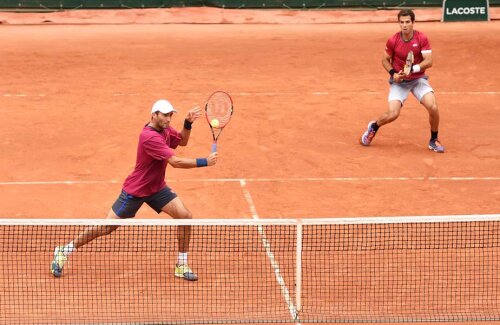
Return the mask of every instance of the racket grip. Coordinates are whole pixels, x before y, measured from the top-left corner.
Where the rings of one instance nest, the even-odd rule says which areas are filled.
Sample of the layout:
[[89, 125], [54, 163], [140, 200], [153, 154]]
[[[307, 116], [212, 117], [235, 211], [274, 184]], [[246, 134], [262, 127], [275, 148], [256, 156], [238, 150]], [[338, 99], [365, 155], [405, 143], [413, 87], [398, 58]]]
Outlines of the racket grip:
[[217, 143], [213, 143], [212, 146], [212, 153], [217, 152]]

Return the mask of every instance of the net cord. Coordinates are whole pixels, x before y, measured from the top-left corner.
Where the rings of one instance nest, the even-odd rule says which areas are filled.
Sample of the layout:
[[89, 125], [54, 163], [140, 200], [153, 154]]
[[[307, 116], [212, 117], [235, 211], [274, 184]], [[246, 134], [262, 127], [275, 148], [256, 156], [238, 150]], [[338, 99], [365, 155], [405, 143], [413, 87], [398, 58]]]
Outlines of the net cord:
[[297, 219], [189, 219], [22, 219], [10, 218], [0, 219], [0, 225], [52, 225], [56, 226], [63, 225], [117, 225], [121, 226], [132, 225], [130, 226], [139, 225], [153, 226], [168, 225], [214, 225], [227, 225], [231, 226], [248, 225], [296, 225], [300, 223], [303, 225], [317, 225], [324, 224], [328, 225], [335, 224], [341, 225], [346, 224], [376, 224], [399, 223], [423, 223], [446, 222], [496, 221], [500, 221], [500, 214], [484, 214], [480, 215], [450, 215], [428, 216], [409, 216], [387, 217], [325, 218]]

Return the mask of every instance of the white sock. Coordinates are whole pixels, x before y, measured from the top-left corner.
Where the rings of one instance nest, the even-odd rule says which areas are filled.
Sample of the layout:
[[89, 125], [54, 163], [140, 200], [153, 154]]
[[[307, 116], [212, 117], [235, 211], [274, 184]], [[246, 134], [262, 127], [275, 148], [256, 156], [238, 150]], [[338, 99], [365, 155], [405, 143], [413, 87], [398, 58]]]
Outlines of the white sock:
[[71, 242], [69, 243], [63, 247], [63, 254], [66, 256], [68, 256], [72, 254], [77, 249], [74, 246], [73, 242]]
[[180, 265], [185, 264], [187, 264], [188, 260], [188, 254], [186, 251], [185, 253], [179, 252], [178, 255], [178, 262], [176, 262]]

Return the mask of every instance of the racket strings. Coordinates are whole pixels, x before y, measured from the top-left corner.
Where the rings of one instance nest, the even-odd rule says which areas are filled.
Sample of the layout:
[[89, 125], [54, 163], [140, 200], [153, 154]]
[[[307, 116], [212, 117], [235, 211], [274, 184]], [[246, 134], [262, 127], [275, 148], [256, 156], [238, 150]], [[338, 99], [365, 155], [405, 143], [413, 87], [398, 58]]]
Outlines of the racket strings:
[[231, 116], [231, 112], [229, 111], [228, 113], [224, 115], [212, 114], [209, 113], [207, 114], [209, 121], [216, 119], [219, 121], [219, 128], [223, 128], [229, 121]]
[[216, 118], [219, 122], [219, 126], [222, 128], [228, 123], [231, 117], [232, 113], [232, 103], [230, 98], [226, 94], [216, 96], [212, 96], [207, 103], [206, 113], [209, 121]]

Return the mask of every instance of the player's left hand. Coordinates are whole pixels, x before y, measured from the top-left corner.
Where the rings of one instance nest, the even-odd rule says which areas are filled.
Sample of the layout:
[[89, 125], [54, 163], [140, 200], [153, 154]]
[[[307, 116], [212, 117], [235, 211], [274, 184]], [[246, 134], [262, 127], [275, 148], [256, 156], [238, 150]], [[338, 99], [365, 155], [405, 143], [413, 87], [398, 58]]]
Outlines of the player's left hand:
[[197, 106], [188, 111], [188, 113], [186, 117], [186, 121], [187, 120], [192, 123], [198, 118], [202, 115], [201, 107]]

